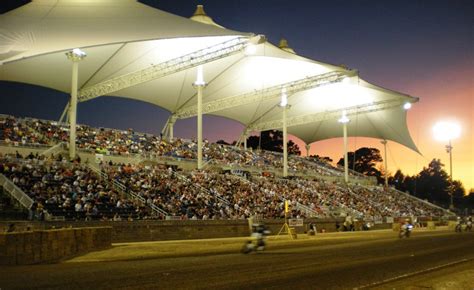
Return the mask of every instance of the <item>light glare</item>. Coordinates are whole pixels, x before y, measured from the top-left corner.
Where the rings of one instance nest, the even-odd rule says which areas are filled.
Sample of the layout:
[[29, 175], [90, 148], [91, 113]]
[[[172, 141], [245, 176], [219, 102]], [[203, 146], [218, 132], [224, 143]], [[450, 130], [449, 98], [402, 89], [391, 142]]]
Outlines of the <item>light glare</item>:
[[443, 141], [447, 141], [458, 138], [460, 136], [461, 130], [460, 125], [454, 122], [444, 121], [440, 121], [435, 124], [433, 128], [433, 133], [436, 140]]
[[286, 107], [288, 103], [287, 99], [286, 88], [283, 88], [282, 90], [281, 99], [280, 106], [282, 107]]
[[342, 117], [337, 121], [340, 123], [345, 124], [350, 122], [350, 120], [347, 116], [346, 114], [346, 110], [343, 110], [342, 115]]
[[248, 55], [254, 55], [256, 53], [257, 49], [256, 45], [252, 44], [248, 44], [245, 49], [245, 54]]
[[405, 110], [409, 110], [412, 106], [412, 104], [408, 102], [406, 102], [403, 107]]
[[203, 74], [203, 69], [202, 65], [199, 65], [197, 69], [197, 73], [195, 85], [205, 85]]

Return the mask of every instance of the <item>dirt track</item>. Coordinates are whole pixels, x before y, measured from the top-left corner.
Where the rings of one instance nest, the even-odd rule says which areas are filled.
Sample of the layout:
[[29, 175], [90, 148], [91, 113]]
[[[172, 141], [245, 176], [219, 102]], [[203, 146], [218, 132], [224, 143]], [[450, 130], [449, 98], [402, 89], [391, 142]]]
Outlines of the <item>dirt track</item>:
[[[431, 287], [435, 289], [473, 289], [473, 258], [474, 233], [456, 234], [450, 231], [417, 231], [411, 238], [399, 240], [394, 232], [387, 231], [326, 234], [311, 238], [301, 237], [294, 242], [286, 238], [270, 238], [268, 247], [264, 253], [245, 255], [238, 253], [244, 239], [235, 239], [119, 244], [109, 250], [85, 255], [60, 264], [10, 267], [0, 268], [0, 289], [20, 288], [91, 289], [259, 289], [350, 289], [371, 286], [375, 289], [422, 289], [409, 287]], [[380, 282], [416, 272], [420, 272], [415, 276], [384, 284]], [[423, 273], [428, 268], [433, 269], [428, 273]], [[450, 266], [436, 269], [444, 264]]]

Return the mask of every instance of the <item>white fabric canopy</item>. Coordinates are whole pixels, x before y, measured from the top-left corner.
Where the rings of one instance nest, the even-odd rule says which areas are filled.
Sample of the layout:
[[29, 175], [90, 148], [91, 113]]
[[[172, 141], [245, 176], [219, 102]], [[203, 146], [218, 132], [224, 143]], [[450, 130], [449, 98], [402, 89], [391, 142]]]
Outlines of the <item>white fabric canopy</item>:
[[[82, 48], [88, 55], [79, 65], [79, 88], [84, 89], [107, 80], [140, 70], [189, 53], [239, 37], [249, 37], [253, 34], [239, 32], [197, 22], [152, 8], [132, 0], [37, 0], [0, 16], [0, 80], [16, 81], [44, 86], [70, 93], [71, 75], [71, 63], [64, 54], [74, 48]], [[241, 52], [204, 64], [204, 79], [208, 85], [204, 91], [204, 105], [208, 102], [261, 90], [265, 88], [333, 71], [346, 71], [343, 68], [307, 59], [283, 50], [266, 42], [258, 45], [256, 53], [251, 55]], [[339, 83], [299, 92], [289, 97], [288, 118], [321, 113], [388, 100], [416, 102], [415, 98], [375, 86], [355, 77], [351, 83]], [[192, 84], [196, 78], [196, 68], [194, 67], [150, 81], [113, 92], [108, 95], [135, 99], [155, 104], [173, 113], [195, 105], [196, 92]], [[370, 113], [364, 112], [352, 116], [348, 129], [349, 135], [371, 137], [395, 141], [417, 151], [406, 126], [406, 112], [399, 107]], [[232, 119], [246, 125], [281, 119], [281, 110], [276, 105], [280, 102], [278, 98], [213, 112], [212, 114]], [[309, 143], [342, 135], [341, 125], [332, 119], [289, 127], [288, 132]]]

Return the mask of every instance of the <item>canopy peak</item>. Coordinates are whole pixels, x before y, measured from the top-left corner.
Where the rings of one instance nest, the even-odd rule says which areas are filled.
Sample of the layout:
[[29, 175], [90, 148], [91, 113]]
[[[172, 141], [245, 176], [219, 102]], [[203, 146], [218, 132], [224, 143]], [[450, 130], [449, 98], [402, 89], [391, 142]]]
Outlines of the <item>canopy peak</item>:
[[208, 16], [204, 10], [204, 6], [202, 5], [197, 5], [196, 9], [193, 15], [193, 16], [190, 17], [191, 20], [202, 23], [215, 26], [222, 28], [225, 28], [220, 25], [214, 22], [212, 18]]

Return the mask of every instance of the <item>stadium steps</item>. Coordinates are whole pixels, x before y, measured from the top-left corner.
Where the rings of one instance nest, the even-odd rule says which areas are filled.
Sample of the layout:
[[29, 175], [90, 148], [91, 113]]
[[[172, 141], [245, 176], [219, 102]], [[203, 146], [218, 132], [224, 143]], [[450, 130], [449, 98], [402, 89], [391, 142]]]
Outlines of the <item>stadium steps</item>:
[[132, 191], [127, 189], [125, 185], [118, 181], [109, 177], [107, 173], [103, 172], [102, 170], [93, 165], [89, 163], [87, 165], [90, 170], [99, 176], [99, 177], [112, 183], [113, 188], [120, 193], [128, 196], [135, 200], [139, 201], [144, 205], [150, 208], [155, 215], [160, 215], [164, 217], [169, 216], [169, 213], [154, 204], [147, 204], [145, 198]]

